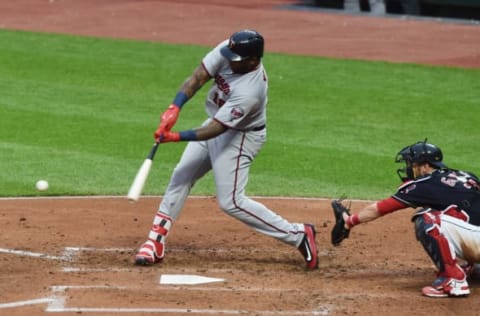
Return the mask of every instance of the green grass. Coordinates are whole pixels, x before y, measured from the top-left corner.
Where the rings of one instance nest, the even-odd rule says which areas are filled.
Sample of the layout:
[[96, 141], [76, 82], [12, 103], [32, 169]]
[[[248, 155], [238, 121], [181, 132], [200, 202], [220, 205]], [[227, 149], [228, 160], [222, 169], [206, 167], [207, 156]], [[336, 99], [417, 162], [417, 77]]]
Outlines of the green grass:
[[[43, 178], [51, 182], [47, 195], [125, 194], [135, 174], [153, 143], [152, 133], [157, 127], [159, 116], [171, 101], [181, 83], [197, 65], [209, 48], [205, 47], [57, 35], [1, 30], [0, 35], [0, 196], [39, 196], [34, 187], [36, 180]], [[251, 195], [333, 197], [345, 194], [352, 198], [378, 198], [391, 194], [398, 184], [394, 156], [404, 146], [425, 138], [441, 147], [448, 165], [480, 173], [478, 130], [480, 119], [480, 71], [451, 68], [267, 54], [263, 59], [269, 73], [270, 89], [268, 112], [268, 141], [252, 168], [247, 193]], [[144, 194], [162, 194], [185, 143], [160, 145]], [[176, 128], [183, 129], [199, 126], [205, 116], [203, 104], [207, 86], [185, 106]], [[215, 194], [213, 179], [209, 174], [196, 185], [192, 194]]]

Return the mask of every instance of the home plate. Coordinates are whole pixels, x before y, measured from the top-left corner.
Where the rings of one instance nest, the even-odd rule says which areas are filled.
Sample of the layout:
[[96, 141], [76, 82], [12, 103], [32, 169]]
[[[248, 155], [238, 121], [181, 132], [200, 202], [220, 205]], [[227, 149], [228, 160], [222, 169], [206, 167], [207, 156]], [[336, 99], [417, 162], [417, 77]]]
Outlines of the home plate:
[[188, 285], [194, 285], [225, 281], [224, 279], [207, 277], [195, 275], [165, 274], [160, 276], [160, 284], [168, 284], [181, 285], [179, 284]]

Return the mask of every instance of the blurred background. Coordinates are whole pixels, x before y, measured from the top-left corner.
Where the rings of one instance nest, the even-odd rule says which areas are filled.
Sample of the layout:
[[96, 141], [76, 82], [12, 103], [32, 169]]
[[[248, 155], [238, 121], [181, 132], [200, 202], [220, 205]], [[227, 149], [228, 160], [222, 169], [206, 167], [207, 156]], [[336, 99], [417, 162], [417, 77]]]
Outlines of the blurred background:
[[384, 15], [388, 14], [399, 15], [408, 15], [426, 17], [447, 18], [476, 20], [480, 20], [480, 0], [307, 0], [303, 2], [307, 5], [322, 8], [343, 10], [347, 12], [356, 12], [369, 13], [373, 15]]

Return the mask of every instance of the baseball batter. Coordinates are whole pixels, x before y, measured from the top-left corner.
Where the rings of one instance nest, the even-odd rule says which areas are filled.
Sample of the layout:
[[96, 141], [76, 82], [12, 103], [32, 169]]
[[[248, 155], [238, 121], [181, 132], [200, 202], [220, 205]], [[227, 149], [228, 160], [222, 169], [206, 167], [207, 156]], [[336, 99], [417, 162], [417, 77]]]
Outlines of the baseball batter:
[[[422, 294], [431, 297], [466, 296], [470, 293], [467, 277], [476, 263], [480, 263], [480, 180], [472, 173], [448, 168], [443, 162], [443, 154], [439, 148], [425, 140], [406, 147], [398, 153], [396, 162], [406, 162], [406, 167], [396, 171], [404, 182], [391, 197], [371, 204], [357, 214], [349, 215], [347, 209], [343, 212], [344, 238], [348, 237], [349, 230], [358, 224], [374, 220], [391, 212], [409, 207], [417, 208], [412, 220], [415, 224], [415, 232], [416, 236], [438, 269], [437, 276], [432, 285], [423, 288]], [[332, 240], [342, 241], [342, 236], [334, 236], [332, 231]], [[466, 265], [460, 266], [457, 257], [461, 260]]]
[[[212, 169], [216, 186], [217, 201], [223, 211], [246, 224], [256, 231], [272, 237], [298, 248], [303, 256], [308, 269], [316, 269], [318, 265], [318, 257], [315, 239], [315, 228], [312, 224], [291, 223], [263, 205], [245, 196], [245, 188], [247, 184], [250, 166], [266, 141], [266, 111], [268, 87], [268, 78], [261, 60], [264, 50], [264, 38], [255, 30], [241, 30], [219, 44], [204, 57], [201, 63], [192, 74], [183, 84], [172, 103], [162, 115], [159, 127], [155, 133], [156, 141], [162, 143], [184, 141], [188, 143], [179, 162], [175, 168], [154, 220], [146, 242], [141, 246], [135, 258], [135, 263], [139, 265], [150, 265], [161, 261], [165, 254], [165, 240], [179, 214], [194, 183]], [[200, 127], [178, 132], [171, 131], [183, 106], [203, 86], [212, 79], [214, 79], [205, 103], [208, 117]]]

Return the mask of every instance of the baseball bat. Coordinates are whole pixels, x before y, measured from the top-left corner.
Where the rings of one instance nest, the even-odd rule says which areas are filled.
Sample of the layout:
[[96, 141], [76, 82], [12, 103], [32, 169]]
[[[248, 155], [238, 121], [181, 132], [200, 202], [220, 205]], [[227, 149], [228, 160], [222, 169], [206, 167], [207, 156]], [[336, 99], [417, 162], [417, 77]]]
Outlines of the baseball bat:
[[159, 143], [155, 143], [152, 147], [147, 157], [142, 164], [136, 175], [134, 180], [129, 190], [127, 197], [130, 202], [134, 202], [138, 201], [149, 174], [154, 157], [158, 147]]

